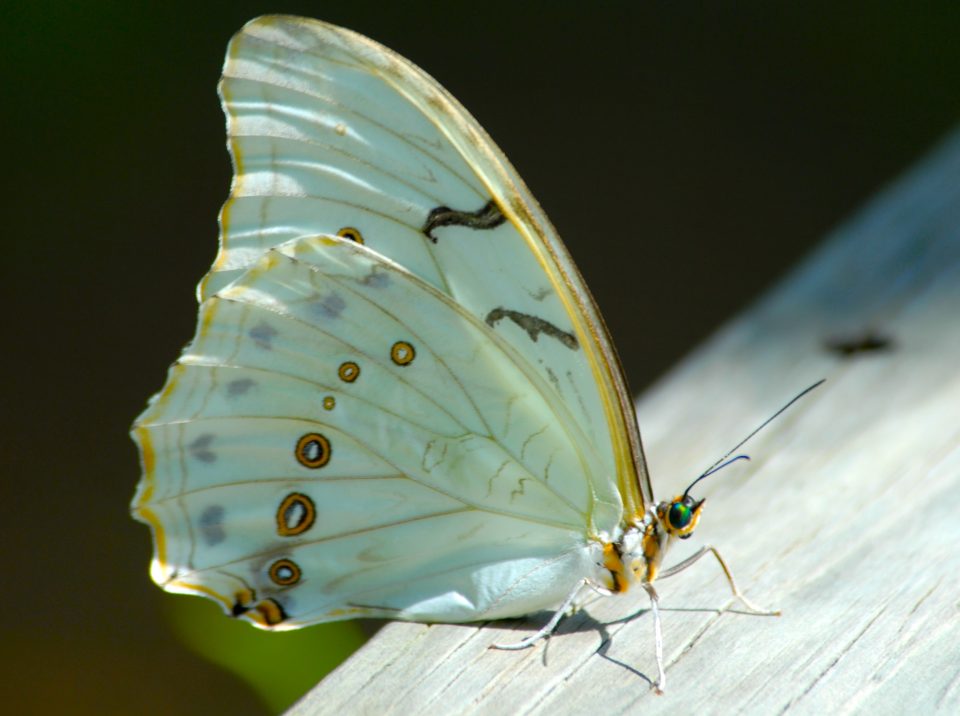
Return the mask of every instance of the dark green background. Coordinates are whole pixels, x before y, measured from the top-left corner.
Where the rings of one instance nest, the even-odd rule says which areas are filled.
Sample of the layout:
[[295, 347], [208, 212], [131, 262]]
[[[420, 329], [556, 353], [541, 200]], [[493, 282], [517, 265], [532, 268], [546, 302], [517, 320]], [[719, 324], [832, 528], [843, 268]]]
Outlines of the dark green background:
[[[11, 713], [48, 710], [77, 713], [258, 713], [263, 707], [248, 686], [196, 656], [173, 635], [167, 598], [148, 581], [149, 533], [126, 512], [139, 472], [127, 428], [194, 329], [194, 286], [215, 254], [216, 213], [228, 190], [229, 168], [215, 87], [226, 43], [233, 32], [255, 15], [280, 11], [323, 18], [372, 36], [428, 70], [470, 109], [511, 158], [565, 238], [606, 316], [634, 388], [642, 388], [788, 270], [821, 236], [936, 143], [960, 115], [960, 14], [957, 3], [741, 3], [726, 11], [683, 2], [531, 3], [319, 2], [7, 2], [0, 4], [0, 106], [3, 178], [2, 476], [4, 489], [0, 541], [3, 594], [0, 700]], [[216, 648], [221, 637], [198, 626], [201, 638]]]

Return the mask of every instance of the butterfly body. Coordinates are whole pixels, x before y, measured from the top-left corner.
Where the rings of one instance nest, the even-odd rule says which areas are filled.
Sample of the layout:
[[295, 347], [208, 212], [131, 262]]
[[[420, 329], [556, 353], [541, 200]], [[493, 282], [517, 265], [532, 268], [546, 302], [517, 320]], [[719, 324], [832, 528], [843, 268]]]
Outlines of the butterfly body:
[[164, 589], [215, 598], [229, 614], [280, 630], [358, 616], [454, 622], [517, 616], [569, 603], [580, 586], [621, 593], [639, 582], [650, 592], [670, 543], [693, 532], [703, 504], [684, 495], [660, 504], [653, 500], [629, 392], [602, 320], [565, 248], [509, 163], [465, 110], [419, 68], [360, 35], [315, 21], [277, 16], [251, 21], [231, 42], [220, 87], [236, 175], [221, 215], [221, 252], [197, 291], [201, 303], [196, 334], [133, 429], [144, 473], [131, 510], [153, 530], [155, 550], [150, 574]]

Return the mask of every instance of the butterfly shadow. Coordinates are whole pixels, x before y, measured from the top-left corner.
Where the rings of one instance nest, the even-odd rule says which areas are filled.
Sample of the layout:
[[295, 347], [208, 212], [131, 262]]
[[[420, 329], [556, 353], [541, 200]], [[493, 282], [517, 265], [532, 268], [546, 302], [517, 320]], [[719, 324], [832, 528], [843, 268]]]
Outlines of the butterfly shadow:
[[[549, 666], [549, 653], [552, 639], [568, 634], [596, 631], [601, 641], [594, 653], [626, 670], [635, 676], [645, 681], [652, 687], [654, 682], [650, 677], [628, 664], [606, 655], [613, 641], [613, 636], [608, 629], [609, 626], [628, 622], [651, 610], [647, 608], [639, 609], [624, 617], [608, 621], [601, 621], [590, 614], [587, 610], [588, 604], [584, 604], [573, 613], [564, 617], [559, 623], [553, 633], [544, 637], [541, 649], [541, 660], [544, 666]], [[536, 631], [553, 616], [552, 612], [542, 611], [531, 614], [522, 619], [491, 622], [492, 626], [518, 632]]]
[[[652, 611], [649, 607], [639, 608], [619, 618], [602, 621], [592, 616], [587, 609], [596, 600], [589, 600], [578, 608], [576, 612], [563, 618], [553, 633], [543, 638], [542, 657], [543, 666], [547, 666], [549, 662], [549, 648], [552, 637], [558, 637], [569, 634], [596, 630], [601, 642], [594, 653], [646, 682], [650, 687], [654, 687], [654, 680], [633, 666], [608, 654], [615, 635], [611, 633], [608, 627], [626, 624]], [[552, 612], [542, 611], [533, 614], [521, 620], [500, 621], [491, 623], [499, 628], [522, 632], [536, 630], [553, 616]], [[710, 613], [719, 616], [724, 613], [751, 615], [749, 611], [732, 608], [686, 607], [661, 607], [660, 612]]]

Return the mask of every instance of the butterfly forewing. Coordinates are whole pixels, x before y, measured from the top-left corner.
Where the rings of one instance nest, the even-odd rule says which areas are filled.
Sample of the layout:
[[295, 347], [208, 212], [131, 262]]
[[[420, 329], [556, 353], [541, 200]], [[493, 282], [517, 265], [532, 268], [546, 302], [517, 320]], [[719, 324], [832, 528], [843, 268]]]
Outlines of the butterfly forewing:
[[221, 253], [200, 291], [209, 296], [270, 247], [299, 235], [340, 232], [393, 259], [488, 324], [535, 366], [564, 402], [575, 408], [583, 430], [601, 449], [597, 473], [617, 482], [628, 514], [637, 514], [652, 499], [633, 418], [632, 405], [605, 328], [578, 273], [553, 229], [507, 160], [462, 106], [425, 73], [389, 50], [357, 34], [312, 20], [269, 16], [252, 22], [231, 41], [221, 87], [236, 175], [231, 197], [223, 209]]

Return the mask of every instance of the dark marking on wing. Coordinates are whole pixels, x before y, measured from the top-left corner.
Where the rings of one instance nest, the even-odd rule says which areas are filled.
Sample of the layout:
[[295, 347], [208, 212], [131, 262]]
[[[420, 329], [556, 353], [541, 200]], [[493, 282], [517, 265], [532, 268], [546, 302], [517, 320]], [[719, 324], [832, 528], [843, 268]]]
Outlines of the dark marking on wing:
[[227, 394], [229, 398], [232, 398], [244, 395], [255, 385], [255, 380], [247, 378], [231, 380], [227, 385]]
[[575, 350], [579, 348], [579, 344], [575, 335], [569, 332], [564, 331], [542, 318], [500, 307], [490, 310], [484, 321], [493, 328], [501, 319], [506, 318], [510, 320], [527, 332], [532, 341], [536, 342], [541, 333], [556, 339], [566, 347]]
[[346, 307], [346, 304], [343, 298], [335, 292], [330, 293], [315, 301], [310, 306], [311, 312], [319, 318], [330, 319], [337, 319]]
[[494, 481], [500, 476], [504, 469], [510, 465], [511, 461], [509, 460], [504, 460], [498, 468], [494, 475], [488, 480], [488, 484], [487, 497], [490, 497], [492, 494]]
[[363, 604], [356, 602], [348, 602], [347, 606], [354, 609], [370, 610], [374, 610], [386, 612], [400, 613], [402, 609], [393, 607], [371, 604]]
[[868, 331], [860, 335], [833, 338], [825, 341], [824, 345], [827, 350], [836, 354], [845, 359], [851, 358], [862, 353], [884, 352], [895, 349], [895, 343], [892, 338], [887, 337], [872, 331]]
[[510, 497], [511, 503], [515, 497], [525, 495], [525, 484], [530, 478], [523, 477], [518, 479], [518, 488], [510, 492]]
[[210, 448], [215, 436], [212, 434], [202, 434], [189, 444], [188, 449], [191, 455], [202, 462], [207, 463], [211, 463], [216, 461], [216, 454]]
[[544, 427], [528, 436], [521, 446], [520, 457], [520, 461], [524, 460], [526, 451], [530, 443], [536, 438], [543, 434], [547, 430], [549, 426], [544, 425]]
[[272, 339], [278, 333], [275, 329], [266, 323], [262, 322], [250, 329], [248, 333], [258, 347], [267, 350], [272, 350]]
[[437, 237], [432, 234], [433, 230], [440, 227], [451, 225], [465, 226], [474, 229], [490, 229], [495, 228], [505, 222], [506, 218], [497, 204], [494, 200], [490, 200], [479, 210], [472, 212], [455, 210], [445, 206], [435, 207], [429, 214], [424, 225], [421, 230], [432, 242], [437, 243]]
[[558, 391], [560, 391], [560, 385], [559, 380], [554, 371], [548, 366], [545, 368], [548, 378]]
[[209, 546], [214, 546], [224, 541], [226, 538], [223, 522], [225, 511], [223, 507], [219, 505], [211, 505], [204, 510], [199, 519], [199, 525], [201, 534], [205, 542]]
[[378, 271], [376, 267], [373, 267], [370, 273], [363, 277], [360, 281], [361, 284], [375, 289], [384, 288], [390, 284], [390, 277], [386, 272]]
[[246, 585], [244, 588], [236, 592], [234, 596], [234, 603], [231, 610], [231, 616], [235, 617], [239, 617], [252, 609], [253, 605], [256, 601], [256, 592]]
[[288, 615], [283, 605], [275, 598], [267, 598], [257, 603], [253, 608], [260, 613], [267, 627], [275, 626], [288, 619]]

